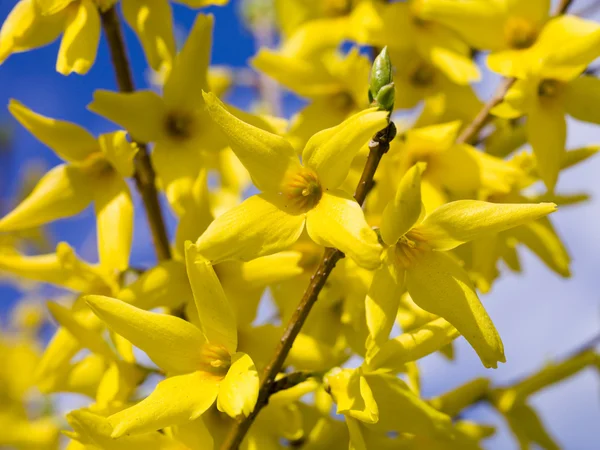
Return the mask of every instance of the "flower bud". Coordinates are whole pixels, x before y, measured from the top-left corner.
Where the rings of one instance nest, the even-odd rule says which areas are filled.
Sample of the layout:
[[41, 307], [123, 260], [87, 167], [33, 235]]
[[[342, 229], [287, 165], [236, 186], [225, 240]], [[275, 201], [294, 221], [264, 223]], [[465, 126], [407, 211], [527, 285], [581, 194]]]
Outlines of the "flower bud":
[[393, 106], [395, 94], [391, 61], [386, 46], [375, 59], [372, 67], [369, 94], [369, 100], [372, 102], [376, 102], [382, 109], [391, 110]]

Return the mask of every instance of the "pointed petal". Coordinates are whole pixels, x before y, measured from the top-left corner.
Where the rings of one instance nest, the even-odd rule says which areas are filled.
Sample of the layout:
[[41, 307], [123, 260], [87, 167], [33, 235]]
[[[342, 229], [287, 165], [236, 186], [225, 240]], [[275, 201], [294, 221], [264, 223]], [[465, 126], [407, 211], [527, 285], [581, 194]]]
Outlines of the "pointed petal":
[[60, 157], [66, 161], [71, 162], [82, 162], [93, 153], [99, 151], [99, 145], [95, 138], [85, 129], [73, 123], [49, 118], [38, 114], [29, 109], [17, 100], [10, 99], [8, 108], [12, 115], [33, 135], [39, 140], [50, 148]]
[[42, 15], [38, 8], [36, 0], [22, 0], [17, 2], [4, 21], [0, 30], [0, 64], [13, 53], [21, 52], [47, 45], [59, 37], [64, 28], [64, 14], [58, 14], [50, 16], [46, 16]]
[[237, 353], [232, 356], [232, 363], [225, 377], [219, 387], [219, 392], [217, 400], [217, 407], [220, 411], [224, 412], [234, 419], [240, 416], [247, 416], [253, 411], [258, 397], [259, 385], [259, 377], [255, 366], [250, 356], [244, 353]]
[[109, 273], [126, 270], [129, 264], [129, 258], [132, 242], [134, 210], [130, 192], [126, 183], [115, 171], [96, 181], [101, 184], [94, 192], [94, 203], [97, 221], [98, 249], [100, 263]]
[[123, 131], [118, 131], [111, 133], [103, 134], [99, 136], [98, 140], [100, 147], [106, 158], [120, 175], [121, 177], [125, 178], [133, 176], [134, 172], [134, 163], [133, 161], [138, 149], [136, 145], [129, 142], [127, 138], [127, 133]]
[[59, 165], [52, 169], [42, 177], [29, 196], [24, 199], [16, 208], [0, 220], [0, 231], [7, 231], [28, 228], [51, 222], [58, 219], [72, 216], [82, 211], [92, 200], [93, 191], [84, 172], [77, 168], [67, 165]]
[[421, 189], [421, 175], [424, 167], [420, 165], [415, 165], [404, 174], [398, 186], [395, 197], [388, 204], [385, 208], [381, 221], [380, 230], [383, 241], [389, 245], [394, 245], [398, 240], [402, 236], [416, 224], [422, 212]]
[[309, 139], [302, 153], [303, 164], [316, 172], [322, 185], [328, 189], [334, 189], [340, 186], [348, 174], [352, 161], [362, 147], [366, 145], [374, 134], [387, 126], [387, 112], [372, 108], [360, 112], [347, 119], [338, 126], [321, 131]]
[[369, 363], [369, 367], [374, 369], [379, 369], [383, 368], [395, 371], [401, 369], [403, 365], [409, 362], [416, 361], [428, 355], [441, 349], [461, 335], [449, 322], [442, 318], [438, 318], [415, 329], [404, 333], [391, 340], [387, 341]]
[[503, 345], [497, 331], [478, 297], [466, 272], [446, 254], [433, 251], [428, 251], [423, 253], [414, 265], [407, 270], [406, 277], [407, 289], [415, 303], [420, 307], [447, 320], [463, 335], [475, 350], [486, 367], [497, 367], [497, 362], [505, 362]]
[[108, 283], [97, 269], [86, 262], [79, 259], [72, 248], [66, 243], [62, 242], [58, 244], [56, 253], [31, 256], [16, 254], [0, 254], [0, 270], [12, 273], [17, 276], [66, 288], [75, 291], [87, 293], [101, 291], [109, 291]]
[[117, 438], [129, 433], [140, 433], [157, 430], [168, 426], [186, 423], [199, 417], [214, 403], [219, 389], [220, 377], [207, 373], [198, 371], [192, 373], [171, 377], [161, 381], [150, 395], [137, 404], [118, 413], [111, 415], [108, 419], [113, 428], [112, 438]]
[[[388, 341], [398, 310], [400, 297], [404, 288], [404, 271], [396, 266], [387, 256], [382, 266], [375, 273], [365, 302], [366, 314], [366, 320], [369, 333], [366, 344], [367, 350], [367, 362]], [[387, 252], [392, 252], [395, 250], [391, 249]]]
[[536, 157], [538, 171], [548, 190], [552, 192], [556, 184], [563, 161], [565, 152], [566, 138], [567, 128], [564, 109], [561, 105], [551, 104], [540, 104], [540, 102], [535, 102], [534, 109], [529, 112], [527, 123], [528, 138]]
[[444, 205], [438, 208], [425, 218], [423, 222], [411, 230], [409, 234], [419, 241], [423, 241], [431, 248], [444, 251], [449, 250], [469, 241], [518, 226], [538, 219], [556, 211], [556, 205], [552, 203], [526, 204], [498, 204], [474, 200], [459, 200]]
[[171, 67], [176, 51], [175, 41], [173, 33], [171, 8], [169, 2], [162, 0], [122, 0], [121, 5], [123, 16], [129, 25], [136, 33], [140, 40], [144, 50], [148, 63], [153, 70], [158, 71], [165, 65], [165, 67]]
[[181, 261], [170, 260], [161, 262], [156, 266], [145, 272], [131, 284], [120, 291], [116, 297], [141, 309], [150, 310], [158, 307], [177, 308], [193, 300], [193, 298], [188, 279], [185, 266]]
[[307, 213], [307, 231], [312, 240], [321, 246], [338, 248], [362, 267], [371, 270], [379, 267], [382, 248], [375, 233], [366, 222], [363, 211], [355, 200], [351, 196], [340, 190], [324, 192], [316, 207]]
[[233, 208], [217, 218], [200, 237], [197, 242], [198, 253], [214, 264], [229, 259], [236, 259], [246, 261], [287, 249], [298, 240], [304, 228], [305, 218], [303, 214], [297, 215], [290, 215], [279, 206], [278, 197], [265, 194], [261, 194], [250, 197], [238, 206]]
[[197, 246], [188, 241], [186, 243], [185, 256], [187, 272], [199, 317], [202, 332], [209, 343], [224, 346], [232, 355], [237, 350], [237, 329], [235, 316], [231, 305], [226, 297], [219, 280], [210, 262], [198, 254]]
[[160, 367], [169, 373], [188, 373], [200, 368], [203, 361], [201, 355], [201, 350], [206, 341], [199, 330], [192, 324], [174, 316], [144, 311], [119, 300], [108, 297], [96, 295], [84, 297], [93, 312], [105, 322], [115, 332], [121, 335], [145, 352]]
[[132, 93], [120, 93], [103, 90], [95, 90], [92, 103], [87, 106], [89, 110], [104, 117], [126, 129], [131, 135], [133, 139], [142, 142], [152, 142], [160, 139], [164, 134], [164, 123], [166, 112], [163, 100], [155, 93], [151, 91], [139, 91]]
[[110, 360], [114, 360], [116, 356], [98, 331], [87, 326], [74, 315], [72, 311], [54, 302], [48, 302], [47, 305], [49, 312], [59, 325], [63, 327], [77, 339], [81, 346], [86, 348], [93, 352]]
[[168, 107], [180, 109], [197, 108], [203, 106], [202, 90], [208, 90], [208, 83], [207, 79], [211, 50], [211, 40], [214, 20], [212, 15], [197, 14], [194, 24], [181, 51], [176, 57], [171, 71], [164, 85], [163, 96]]
[[506, 233], [513, 237], [526, 246], [534, 253], [551, 269], [563, 277], [570, 277], [570, 257], [567, 250], [555, 230], [550, 221], [546, 218], [517, 227]]
[[567, 84], [567, 91], [565, 96], [567, 113], [576, 119], [587, 122], [591, 122], [596, 124], [600, 124], [600, 112], [597, 106], [600, 101], [600, 79], [592, 76], [581, 76]]
[[204, 93], [207, 109], [211, 117], [227, 137], [232, 149], [249, 172], [256, 186], [262, 190], [280, 191], [280, 185], [287, 172], [291, 170], [300, 168], [300, 163], [294, 149], [285, 139], [281, 137], [243, 122], [227, 111], [223, 104], [211, 93]]
[[327, 385], [329, 386], [331, 394], [337, 404], [337, 413], [346, 415], [354, 418], [366, 423], [374, 423], [378, 421], [379, 417], [379, 409], [369, 385], [359, 369], [345, 369], [337, 371], [334, 369], [326, 378]]
[[533, 408], [526, 404], [521, 404], [512, 408], [504, 414], [506, 418], [511, 430], [519, 442], [522, 448], [528, 448], [530, 444], [534, 443], [547, 450], [559, 450], [560, 448], [546, 429], [543, 423]]
[[95, 4], [90, 0], [80, 0], [76, 9], [72, 10], [68, 10], [68, 16], [65, 27], [58, 54], [56, 65], [56, 70], [63, 75], [68, 75], [73, 72], [80, 74], [86, 74], [94, 63], [100, 38], [100, 32], [101, 26], [99, 13]]

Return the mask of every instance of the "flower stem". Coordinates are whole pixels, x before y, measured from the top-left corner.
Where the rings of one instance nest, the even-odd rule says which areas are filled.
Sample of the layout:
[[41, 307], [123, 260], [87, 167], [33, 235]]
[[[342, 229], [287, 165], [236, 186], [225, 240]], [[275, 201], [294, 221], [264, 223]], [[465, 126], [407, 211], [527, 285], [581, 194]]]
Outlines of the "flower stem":
[[[158, 260], [162, 261], [171, 258], [171, 251], [161, 208], [155, 183], [156, 175], [151, 163], [146, 143], [135, 142], [138, 148], [134, 162], [135, 168], [134, 178], [137, 188], [141, 195], [145, 208]], [[133, 92], [135, 88], [118, 15], [114, 6], [101, 13], [102, 26], [106, 36], [116, 77], [119, 90], [126, 93]]]
[[[235, 422], [221, 448], [223, 450], [237, 450], [241, 444], [250, 427], [263, 407], [267, 406], [270, 396], [277, 391], [278, 386], [275, 378], [281, 370], [295, 339], [298, 335], [328, 278], [338, 261], [345, 256], [342, 252], [333, 248], [326, 248], [322, 259], [290, 320], [279, 342], [273, 358], [264, 371], [257, 401], [254, 409], [250, 415]], [[388, 126], [377, 133], [369, 143], [370, 152], [354, 196], [358, 203], [362, 206], [367, 195], [373, 184], [373, 178], [382, 157], [389, 149], [389, 142], [395, 137], [395, 125], [390, 121]]]

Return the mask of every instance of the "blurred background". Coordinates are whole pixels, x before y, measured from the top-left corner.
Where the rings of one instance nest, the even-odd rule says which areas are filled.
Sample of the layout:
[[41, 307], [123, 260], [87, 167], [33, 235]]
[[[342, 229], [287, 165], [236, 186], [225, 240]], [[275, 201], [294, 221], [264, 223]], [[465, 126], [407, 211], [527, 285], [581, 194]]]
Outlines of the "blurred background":
[[[495, 370], [485, 370], [476, 355], [461, 338], [457, 343], [457, 359], [452, 363], [434, 354], [422, 360], [423, 392], [425, 397], [439, 394], [477, 376], [491, 377], [495, 383], [502, 384], [536, 371], [547, 362], [563, 357], [598, 334], [600, 326], [600, 159], [596, 157], [563, 173], [557, 189], [560, 193], [589, 193], [590, 201], [563, 209], [552, 217], [558, 232], [564, 239], [572, 258], [572, 278], [562, 279], [553, 274], [529, 253], [522, 252], [523, 274], [504, 273], [491, 292], [482, 298], [504, 341], [508, 362]], [[59, 163], [57, 157], [15, 122], [5, 108], [10, 98], [16, 98], [35, 111], [47, 116], [74, 121], [96, 134], [114, 130], [115, 126], [85, 109], [95, 88], [115, 89], [116, 85], [105, 41], [101, 42], [96, 63], [86, 76], [63, 76], [54, 71], [58, 43], [30, 52], [11, 56], [0, 68], [0, 217], [13, 208], [21, 194], [48, 169]], [[304, 101], [269, 84], [250, 69], [247, 62], [259, 45], [276, 43], [276, 37], [270, 29], [272, 17], [269, 0], [257, 1], [231, 0], [228, 6], [207, 8], [201, 12], [214, 14], [216, 19], [212, 59], [213, 65], [224, 66], [232, 71], [234, 84], [225, 100], [241, 108], [250, 109], [260, 105], [262, 92], [266, 82], [271, 108], [288, 118], [303, 105]], [[600, 382], [596, 373], [589, 369], [560, 384], [551, 387], [532, 398], [532, 404], [562, 448], [580, 450], [600, 448]], [[57, 242], [66, 240], [85, 260], [97, 261], [94, 213], [89, 209], [73, 218], [56, 222], [45, 228], [46, 236], [33, 236], [31, 251], [37, 253], [52, 252]], [[0, 326], [4, 328], [23, 302], [41, 302], [59, 293], [54, 289], [15, 283], [0, 274]], [[154, 262], [154, 253], [140, 198], [137, 196], [132, 266], [149, 268]], [[489, 449], [513, 449], [516, 445], [502, 420], [486, 406], [470, 408], [466, 416], [498, 426], [497, 434], [486, 442]], [[152, 87], [152, 74], [148, 72], [142, 50], [133, 32], [124, 27], [137, 88]], [[567, 148], [600, 143], [600, 128], [570, 120]], [[178, 42], [184, 41], [197, 12], [173, 3]], [[600, 3], [593, 0], [574, 0], [570, 12], [599, 20]], [[499, 81], [496, 76], [484, 70], [484, 78], [475, 87], [481, 98], [488, 99]], [[70, 410], [82, 401], [69, 395], [56, 399], [61, 407]], [[0, 0], [0, 22], [4, 21], [16, 0]], [[174, 233], [174, 217], [165, 203], [169, 232]], [[47, 340], [53, 333], [52, 324], [42, 327], [42, 339]], [[268, 305], [261, 313], [268, 315]], [[403, 61], [392, 61], [397, 66]]]

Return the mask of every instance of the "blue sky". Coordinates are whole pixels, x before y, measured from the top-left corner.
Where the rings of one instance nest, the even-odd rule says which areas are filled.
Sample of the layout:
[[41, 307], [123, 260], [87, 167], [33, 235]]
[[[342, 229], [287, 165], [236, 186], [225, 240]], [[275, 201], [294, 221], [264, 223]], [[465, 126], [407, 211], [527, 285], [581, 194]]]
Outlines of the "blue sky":
[[[435, 355], [422, 362], [425, 395], [438, 394], [476, 376], [489, 376], [499, 384], [536, 370], [546, 362], [562, 356], [597, 333], [600, 328], [600, 301], [598, 291], [598, 268], [600, 264], [600, 176], [600, 157], [565, 173], [558, 184], [561, 192], [590, 192], [592, 200], [584, 205], [565, 208], [552, 216], [559, 233], [564, 236], [573, 260], [571, 280], [563, 280], [550, 273], [539, 261], [526, 252], [521, 252], [525, 275], [506, 274], [483, 299], [504, 341], [508, 362], [495, 371], [484, 370], [474, 352], [459, 339], [457, 362], [451, 365]], [[54, 71], [57, 43], [44, 48], [10, 57], [0, 68], [0, 123], [8, 123], [14, 130], [13, 152], [10, 159], [0, 159], [0, 207], [6, 207], [5, 201], [17, 190], [17, 181], [26, 161], [38, 160], [50, 168], [59, 162], [52, 152], [34, 139], [11, 118], [4, 106], [14, 97], [36, 111], [52, 117], [75, 121], [97, 134], [115, 129], [112, 124], [86, 110], [95, 88], [116, 89], [107, 49], [102, 41], [94, 68], [85, 76], [62, 76]], [[533, 403], [563, 448], [581, 450], [596, 448], [600, 436], [600, 385], [597, 374], [588, 369], [569, 381], [534, 396]], [[240, 23], [237, 12], [238, 2], [234, 1], [228, 7], [208, 9], [216, 15], [213, 54], [213, 64], [244, 67], [255, 51], [252, 36]], [[93, 212], [88, 209], [78, 217], [53, 224], [49, 227], [56, 240], [64, 240], [75, 246], [84, 257], [96, 260]], [[132, 259], [133, 264], [151, 264], [153, 255], [144, 216], [138, 207]], [[138, 89], [147, 86], [145, 60], [138, 42], [132, 32], [126, 28], [126, 37]], [[600, 144], [600, 128], [570, 121], [568, 148], [593, 143]], [[491, 449], [517, 448], [500, 421], [484, 407], [470, 412], [472, 417], [500, 425], [499, 432], [486, 446]], [[0, 314], [3, 318], [18, 298], [18, 291], [0, 284]], [[174, 4], [175, 21], [182, 30], [189, 31], [196, 12]], [[230, 101], [243, 106], [248, 105], [254, 93], [248, 87], [232, 91]], [[489, 75], [476, 87], [484, 98], [490, 95], [497, 79]], [[4, 20], [15, 1], [1, 0], [0, 5], [0, 21]], [[172, 232], [173, 221], [170, 217], [169, 224]]]

